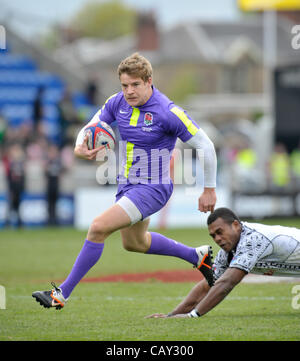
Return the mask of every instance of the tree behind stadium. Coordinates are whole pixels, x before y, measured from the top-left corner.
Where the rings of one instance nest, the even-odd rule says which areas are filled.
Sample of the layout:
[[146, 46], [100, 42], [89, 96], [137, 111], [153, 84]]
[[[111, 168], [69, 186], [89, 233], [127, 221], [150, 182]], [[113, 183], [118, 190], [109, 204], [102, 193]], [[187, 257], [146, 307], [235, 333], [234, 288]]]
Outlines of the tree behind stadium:
[[112, 1], [100, 2], [93, 1], [88, 3], [82, 7], [70, 22], [70, 27], [79, 32], [81, 36], [92, 37], [98, 37], [103, 39], [110, 40], [120, 36], [133, 33], [135, 30], [137, 15], [136, 10], [124, 4], [119, 0], [110, 0]]

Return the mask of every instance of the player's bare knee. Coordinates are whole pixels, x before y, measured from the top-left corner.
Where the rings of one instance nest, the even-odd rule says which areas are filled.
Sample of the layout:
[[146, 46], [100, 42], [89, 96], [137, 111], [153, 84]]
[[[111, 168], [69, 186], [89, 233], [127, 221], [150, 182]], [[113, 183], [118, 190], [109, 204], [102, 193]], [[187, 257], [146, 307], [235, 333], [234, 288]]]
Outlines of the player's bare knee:
[[122, 241], [123, 245], [123, 248], [127, 251], [131, 252], [135, 252], [137, 251], [136, 248], [137, 248], [135, 242], [131, 241], [133, 240], [124, 239], [123, 237]]
[[95, 219], [91, 224], [89, 228], [88, 235], [88, 239], [95, 242], [103, 242], [107, 236], [108, 235], [108, 231], [103, 223], [99, 220]]
[[139, 252], [144, 253], [146, 250], [143, 244], [143, 243], [136, 241], [138, 240], [129, 239], [131, 240], [123, 239], [123, 247], [126, 251], [133, 252]]
[[136, 247], [131, 244], [123, 243], [123, 248], [127, 251], [132, 252], [136, 252]]

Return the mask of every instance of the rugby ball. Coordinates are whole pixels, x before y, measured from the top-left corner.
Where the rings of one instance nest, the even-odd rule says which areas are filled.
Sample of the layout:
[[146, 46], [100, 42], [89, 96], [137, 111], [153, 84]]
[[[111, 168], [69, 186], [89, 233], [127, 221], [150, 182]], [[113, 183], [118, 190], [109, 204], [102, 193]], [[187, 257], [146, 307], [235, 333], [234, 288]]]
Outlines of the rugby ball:
[[115, 136], [114, 132], [110, 126], [106, 123], [102, 121], [98, 122], [90, 125], [85, 128], [84, 132], [85, 136], [88, 135], [88, 149], [91, 150], [97, 148], [101, 146], [105, 146], [106, 149], [110, 149], [112, 150], [114, 149], [116, 140], [115, 141]]

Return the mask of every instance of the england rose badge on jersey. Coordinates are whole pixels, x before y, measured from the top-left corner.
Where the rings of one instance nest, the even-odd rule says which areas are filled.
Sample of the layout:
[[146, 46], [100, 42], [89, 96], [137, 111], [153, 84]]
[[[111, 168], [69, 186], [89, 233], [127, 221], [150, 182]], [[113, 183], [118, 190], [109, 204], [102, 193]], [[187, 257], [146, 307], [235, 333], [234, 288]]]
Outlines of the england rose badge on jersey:
[[146, 114], [145, 112], [144, 120], [144, 124], [147, 126], [149, 126], [153, 124], [153, 117], [152, 113], [148, 112]]

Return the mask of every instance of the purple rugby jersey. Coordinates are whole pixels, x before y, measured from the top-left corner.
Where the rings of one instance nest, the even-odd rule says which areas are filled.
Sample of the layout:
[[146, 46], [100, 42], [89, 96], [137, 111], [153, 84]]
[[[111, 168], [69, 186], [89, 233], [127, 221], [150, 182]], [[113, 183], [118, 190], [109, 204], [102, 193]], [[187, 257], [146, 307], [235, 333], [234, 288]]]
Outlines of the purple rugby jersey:
[[130, 106], [126, 101], [122, 92], [112, 95], [95, 115], [93, 120], [100, 120], [110, 124], [117, 121], [120, 137], [121, 170], [118, 179], [119, 184], [170, 184], [169, 169], [170, 159], [178, 136], [184, 142], [188, 141], [198, 130], [197, 124], [188, 116], [184, 110], [177, 106], [153, 86], [153, 92], [150, 98], [144, 105], [136, 107]]

